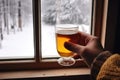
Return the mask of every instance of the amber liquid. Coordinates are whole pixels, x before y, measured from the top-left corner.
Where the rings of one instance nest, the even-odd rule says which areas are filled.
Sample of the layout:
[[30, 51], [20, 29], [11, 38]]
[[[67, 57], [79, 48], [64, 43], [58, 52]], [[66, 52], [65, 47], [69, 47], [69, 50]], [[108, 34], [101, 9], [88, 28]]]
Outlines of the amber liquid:
[[78, 33], [79, 32], [72, 30], [60, 30], [56, 32], [56, 36], [57, 50], [58, 52], [61, 57], [69, 57], [73, 55], [73, 52], [72, 52], [68, 50], [64, 47], [64, 42], [69, 41], [74, 43], [78, 43], [78, 38], [79, 40]]

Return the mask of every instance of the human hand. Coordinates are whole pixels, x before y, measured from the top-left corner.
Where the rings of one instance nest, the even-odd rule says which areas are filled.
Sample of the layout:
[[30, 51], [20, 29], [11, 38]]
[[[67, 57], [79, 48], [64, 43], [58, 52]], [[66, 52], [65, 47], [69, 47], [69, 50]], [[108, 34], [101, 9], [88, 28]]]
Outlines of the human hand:
[[96, 56], [104, 50], [99, 40], [99, 38], [88, 34], [86, 33], [80, 32], [78, 33], [79, 35], [79, 41], [76, 45], [76, 43], [69, 42], [65, 42], [64, 44], [65, 48], [71, 51], [76, 53], [80, 56], [86, 61], [89, 66], [90, 66]]

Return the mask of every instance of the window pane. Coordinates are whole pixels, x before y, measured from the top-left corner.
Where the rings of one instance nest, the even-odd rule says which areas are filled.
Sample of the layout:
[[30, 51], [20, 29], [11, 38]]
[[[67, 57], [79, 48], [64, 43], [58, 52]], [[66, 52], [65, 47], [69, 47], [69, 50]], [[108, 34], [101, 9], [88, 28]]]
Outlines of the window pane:
[[91, 23], [92, 7], [92, 0], [41, 0], [41, 21], [42, 25], [41, 23], [42, 28], [41, 26], [42, 38], [42, 56], [43, 58], [52, 57], [57, 57], [60, 55], [58, 55], [56, 50], [55, 31], [55, 27], [57, 14], [57, 10], [58, 4], [59, 6], [62, 10], [61, 9], [62, 20], [63, 22], [68, 21], [71, 23], [69, 24], [78, 24], [79, 26], [79, 30], [90, 34], [91, 30]]
[[32, 16], [33, 18], [32, 5], [32, 0], [0, 0], [0, 59], [6, 59], [23, 58], [33, 58], [34, 56], [34, 52], [33, 35], [33, 21]]

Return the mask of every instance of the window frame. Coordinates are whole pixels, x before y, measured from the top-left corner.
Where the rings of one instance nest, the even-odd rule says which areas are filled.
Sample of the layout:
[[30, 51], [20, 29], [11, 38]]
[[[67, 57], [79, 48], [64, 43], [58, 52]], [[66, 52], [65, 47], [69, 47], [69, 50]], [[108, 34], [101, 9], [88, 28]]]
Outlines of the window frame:
[[[40, 27], [41, 23], [41, 19], [40, 15], [41, 13], [39, 8], [40, 8], [42, 7], [38, 4], [41, 4], [41, 1], [39, 0], [32, 0], [33, 2], [33, 13], [34, 17], [33, 19], [34, 23], [33, 21], [35, 27], [34, 30], [34, 36], [35, 40], [34, 38], [35, 46], [35, 60], [19, 60], [13, 61], [15, 60], [11, 61], [13, 60], [9, 61], [0, 61], [0, 71], [16, 70], [22, 70], [37, 69], [48, 69], [63, 68], [79, 67], [87, 67], [87, 66], [84, 62], [84, 60], [80, 59], [81, 60], [77, 60], [75, 65], [70, 67], [65, 67], [61, 66], [57, 63], [57, 59], [48, 59], [42, 60], [41, 58], [43, 57], [39, 54], [41, 54], [41, 49], [40, 51], [41, 44], [40, 29], [41, 31]], [[104, 8], [103, 6], [104, 0], [93, 0], [94, 3], [93, 4], [94, 7], [93, 8], [92, 23], [91, 27], [92, 26], [93, 27], [92, 31], [92, 35], [94, 35], [100, 37], [100, 41], [101, 40], [101, 36], [102, 26], [101, 28], [103, 21], [102, 23], [103, 17], [103, 12]], [[101, 12], [101, 13], [97, 11], [100, 10]], [[94, 15], [96, 16], [93, 16]], [[40, 39], [37, 39], [38, 38]]]

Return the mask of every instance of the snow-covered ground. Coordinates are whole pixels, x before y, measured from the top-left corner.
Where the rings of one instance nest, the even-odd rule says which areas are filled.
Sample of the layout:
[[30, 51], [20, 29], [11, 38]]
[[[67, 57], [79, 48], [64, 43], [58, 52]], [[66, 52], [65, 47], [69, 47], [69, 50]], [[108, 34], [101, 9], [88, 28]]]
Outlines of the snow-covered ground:
[[9, 35], [5, 34], [4, 35], [4, 40], [2, 40], [0, 51], [0, 59], [3, 58], [19, 58], [30, 57], [34, 57], [34, 51], [33, 36], [33, 26], [30, 24], [27, 25], [23, 27], [23, 31], [18, 31], [18, 30], [14, 33], [15, 32], [10, 32], [10, 33]]
[[55, 33], [55, 26], [45, 25], [46, 24], [42, 25], [42, 54], [43, 52], [42, 56], [45, 57], [54, 57], [59, 56], [56, 50], [56, 46]]
[[[13, 58], [29, 58], [27, 57], [33, 58], [34, 56], [34, 45], [33, 32], [33, 28], [32, 24], [29, 24], [23, 27], [23, 31], [16, 31], [15, 35], [12, 31], [9, 35], [4, 35], [4, 40], [3, 40], [1, 45], [3, 46], [0, 49], [0, 59]], [[54, 57], [59, 56], [56, 50], [55, 32], [55, 28], [54, 26], [46, 25], [42, 25], [42, 57]], [[84, 25], [80, 25], [80, 30], [89, 33], [90, 28], [89, 27]]]
[[[10, 34], [9, 35], [5, 34], [4, 37], [4, 41], [3, 39], [1, 43], [0, 54], [0, 59], [18, 58], [27, 58], [25, 57], [33, 58], [34, 56], [34, 45], [33, 32], [33, 28], [32, 24], [29, 24], [23, 27], [23, 31], [17, 31], [14, 33], [15, 32], [10, 32]], [[58, 56], [57, 52], [56, 51], [55, 41], [54, 26], [51, 26], [43, 25], [42, 32], [42, 57], [54, 57]]]

